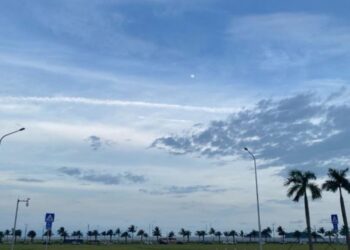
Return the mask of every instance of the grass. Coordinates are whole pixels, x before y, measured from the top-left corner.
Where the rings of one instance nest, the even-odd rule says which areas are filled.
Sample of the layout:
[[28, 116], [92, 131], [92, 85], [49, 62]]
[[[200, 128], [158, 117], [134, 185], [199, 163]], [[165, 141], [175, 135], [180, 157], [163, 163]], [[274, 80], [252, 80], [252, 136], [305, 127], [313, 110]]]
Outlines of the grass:
[[[117, 245], [74, 245], [66, 245], [56, 244], [48, 246], [48, 250], [115, 250], [258, 250], [258, 244], [242, 244], [232, 245], [214, 244], [210, 245], [198, 244], [170, 245], [145, 245], [141, 244]], [[308, 245], [304, 244], [303, 245], [295, 244], [267, 244], [262, 248], [265, 250], [308, 250]], [[15, 246], [15, 250], [45, 250], [45, 245], [41, 244], [19, 244]], [[347, 246], [341, 245], [315, 244], [315, 250], [345, 250]], [[2, 244], [0, 246], [0, 250], [9, 250], [11, 245]]]

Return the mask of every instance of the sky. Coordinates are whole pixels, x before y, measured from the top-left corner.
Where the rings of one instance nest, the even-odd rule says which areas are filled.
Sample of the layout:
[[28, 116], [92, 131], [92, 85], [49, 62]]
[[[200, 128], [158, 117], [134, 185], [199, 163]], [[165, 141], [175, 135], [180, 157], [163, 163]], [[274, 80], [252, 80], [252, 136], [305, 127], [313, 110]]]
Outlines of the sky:
[[[184, 227], [193, 231], [213, 227], [222, 231], [231, 229], [249, 231], [257, 228], [256, 206], [253, 161], [242, 148], [247, 146], [257, 157], [262, 228], [282, 225], [287, 230], [305, 229], [304, 204], [295, 203], [286, 197], [287, 188], [282, 185], [289, 170], [296, 169], [315, 171], [319, 185], [325, 180], [328, 167], [345, 168], [349, 165], [350, 111], [349, 78], [350, 34], [349, 1], [325, 1], [189, 0], [62, 0], [40, 1], [2, 0], [0, 11], [0, 131], [2, 135], [22, 127], [27, 130], [5, 138], [0, 147], [0, 230], [11, 229], [17, 198], [31, 197], [29, 208], [20, 203], [18, 227], [43, 230], [45, 212], [55, 212], [54, 230], [63, 225], [70, 233], [74, 230], [127, 228], [131, 223], [145, 229], [158, 225], [164, 233]], [[331, 229], [330, 214], [341, 214], [338, 195], [324, 192], [322, 200], [310, 202], [312, 227]], [[347, 209], [350, 200], [347, 194], [345, 198]]]

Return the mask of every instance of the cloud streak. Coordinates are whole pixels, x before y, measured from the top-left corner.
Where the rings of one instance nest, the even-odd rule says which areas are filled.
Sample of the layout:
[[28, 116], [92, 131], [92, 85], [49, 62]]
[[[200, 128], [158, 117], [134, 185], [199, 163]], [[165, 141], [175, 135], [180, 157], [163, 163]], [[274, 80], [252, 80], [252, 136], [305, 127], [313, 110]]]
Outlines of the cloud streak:
[[192, 186], [172, 186], [159, 190], [153, 190], [141, 189], [139, 190], [140, 192], [152, 195], [183, 195], [195, 193], [218, 193], [227, 191], [227, 189], [219, 188], [209, 185], [194, 185]]
[[36, 96], [24, 97], [4, 96], [6, 97], [0, 97], [0, 102], [8, 103], [17, 102], [24, 103], [57, 104], [73, 104], [88, 105], [107, 106], [130, 107], [151, 108], [166, 109], [188, 111], [192, 111], [212, 113], [231, 113], [238, 110], [235, 108], [221, 108], [201, 106], [182, 105], [176, 104], [171, 104], [151, 102], [135, 101], [130, 101], [111, 99], [100, 99], [80, 97], [68, 97], [64, 96], [58, 97], [40, 97]]
[[57, 170], [57, 171], [68, 176], [76, 178], [76, 179], [89, 182], [94, 183], [106, 185], [110, 185], [131, 184], [143, 183], [147, 180], [144, 176], [140, 175], [136, 175], [129, 172], [120, 173], [116, 175], [109, 174], [103, 173], [95, 173], [97, 172], [91, 170], [87, 171], [84, 171], [78, 168], [68, 167], [62, 167], [58, 169]]

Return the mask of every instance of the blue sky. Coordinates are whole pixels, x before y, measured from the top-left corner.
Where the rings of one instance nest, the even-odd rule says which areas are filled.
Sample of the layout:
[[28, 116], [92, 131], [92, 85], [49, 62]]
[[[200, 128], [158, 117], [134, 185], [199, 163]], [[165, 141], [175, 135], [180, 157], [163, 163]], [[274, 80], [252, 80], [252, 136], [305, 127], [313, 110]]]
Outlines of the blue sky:
[[[349, 100], [350, 22], [347, 11], [350, 3], [341, 0], [331, 4], [326, 1], [226, 1], [196, 0], [188, 1], [134, 0], [73, 1], [2, 1], [0, 12], [0, 106], [2, 134], [24, 126], [26, 131], [7, 138], [1, 146], [0, 173], [1, 198], [0, 230], [11, 227], [16, 197], [32, 197], [30, 208], [21, 208], [19, 225], [41, 230], [45, 212], [57, 212], [55, 226], [65, 225], [70, 232], [77, 229], [85, 230], [88, 224], [100, 230], [119, 227], [123, 229], [132, 223], [147, 229], [151, 225], [159, 225], [165, 232], [183, 227], [195, 230], [213, 226], [221, 230], [236, 229], [250, 230], [256, 227], [253, 172], [252, 163], [239, 149], [246, 144], [258, 155], [263, 227], [282, 224], [289, 230], [305, 228], [302, 204], [294, 204], [286, 198], [283, 178], [289, 169], [296, 167], [315, 171], [323, 181], [327, 166], [346, 167], [349, 161]], [[330, 228], [328, 218], [331, 213], [340, 213], [336, 196], [324, 193], [324, 199], [311, 204], [313, 226]]]

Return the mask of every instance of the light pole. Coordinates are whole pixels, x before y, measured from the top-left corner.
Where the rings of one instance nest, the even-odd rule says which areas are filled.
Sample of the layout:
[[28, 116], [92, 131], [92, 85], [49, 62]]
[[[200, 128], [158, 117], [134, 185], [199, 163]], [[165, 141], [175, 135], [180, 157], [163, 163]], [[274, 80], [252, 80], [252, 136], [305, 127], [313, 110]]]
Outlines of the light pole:
[[29, 206], [29, 202], [30, 198], [28, 198], [24, 200], [17, 199], [17, 202], [15, 216], [14, 225], [12, 233], [12, 241], [11, 250], [15, 249], [14, 248], [16, 236], [16, 228], [18, 212], [19, 204], [21, 202], [25, 202], [27, 207]]
[[20, 132], [25, 130], [24, 126], [23, 128], [21, 128], [15, 131], [8, 133], [4, 135], [0, 138], [0, 146], [2, 141], [5, 137], [6, 137], [13, 134]]
[[259, 249], [261, 250], [263, 249], [262, 245], [261, 228], [260, 210], [259, 198], [258, 185], [257, 173], [256, 160], [255, 156], [251, 153], [247, 147], [245, 147], [244, 150], [248, 152], [251, 156], [254, 162], [255, 176], [256, 192], [257, 208], [258, 220], [259, 238]]

